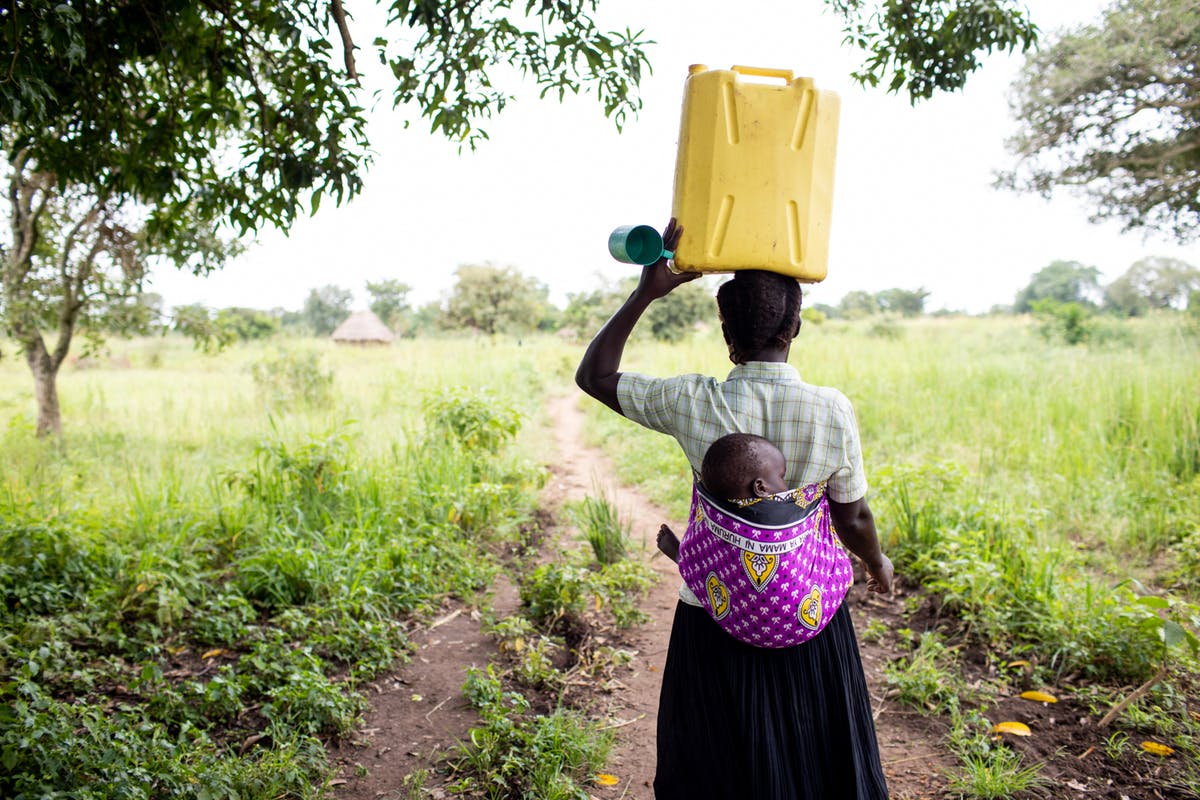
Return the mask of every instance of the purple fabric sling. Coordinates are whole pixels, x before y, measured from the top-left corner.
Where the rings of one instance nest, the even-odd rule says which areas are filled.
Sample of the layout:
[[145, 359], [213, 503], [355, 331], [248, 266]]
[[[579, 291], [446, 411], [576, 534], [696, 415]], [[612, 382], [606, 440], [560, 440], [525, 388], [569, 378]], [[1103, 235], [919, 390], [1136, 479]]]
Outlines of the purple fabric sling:
[[684, 581], [719, 626], [741, 642], [764, 648], [783, 648], [805, 642], [819, 633], [838, 610], [853, 580], [851, 562], [833, 533], [824, 482], [746, 504], [735, 512], [706, 494], [703, 488], [695, 482], [689, 524], [679, 549], [679, 567]]

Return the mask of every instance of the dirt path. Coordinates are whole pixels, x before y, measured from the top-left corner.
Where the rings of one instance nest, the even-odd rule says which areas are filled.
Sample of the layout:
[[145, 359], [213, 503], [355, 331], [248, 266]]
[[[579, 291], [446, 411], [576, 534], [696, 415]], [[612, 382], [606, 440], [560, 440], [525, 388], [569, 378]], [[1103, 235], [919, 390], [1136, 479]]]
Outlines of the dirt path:
[[[636, 653], [627, 673], [619, 677], [623, 688], [609, 697], [607, 712], [617, 739], [607, 770], [621, 780], [616, 786], [592, 789], [596, 798], [652, 799], [657, 701], [679, 579], [677, 567], [654, 549], [654, 535], [663, 520], [682, 530], [681, 520], [671, 520], [636, 489], [618, 486], [611, 462], [600, 451], [583, 446], [583, 414], [578, 405], [580, 396], [574, 392], [548, 401], [557, 452], [551, 467], [552, 477], [542, 493], [542, 506], [553, 515], [563, 504], [599, 490], [607, 493], [632, 528], [635, 543], [644, 544], [641, 556], [661, 577], [643, 604], [651, 621], [623, 635], [621, 645]], [[499, 659], [493, 643], [480, 632], [476, 610], [449, 605], [433, 627], [412, 634], [417, 649], [412, 663], [374, 683], [364, 729], [333, 752], [343, 767], [336, 797], [357, 800], [409, 797], [403, 782], [414, 770], [429, 769], [438, 755], [466, 735], [475, 718], [460, 694], [467, 668]], [[876, 710], [881, 753], [894, 800], [919, 800], [941, 797], [945, 788], [936, 768], [949, 765], [936, 723], [881, 701], [883, 666], [896, 655], [886, 645], [864, 642], [863, 659]], [[875, 618], [892, 630], [903, 626], [903, 597], [879, 599], [865, 597], [860, 576], [849, 598], [859, 634]], [[504, 581], [491, 600], [500, 615], [516, 610], [516, 592]], [[564, 531], [547, 531], [547, 543], [567, 547], [577, 546]], [[443, 796], [434, 788], [428, 796]]]

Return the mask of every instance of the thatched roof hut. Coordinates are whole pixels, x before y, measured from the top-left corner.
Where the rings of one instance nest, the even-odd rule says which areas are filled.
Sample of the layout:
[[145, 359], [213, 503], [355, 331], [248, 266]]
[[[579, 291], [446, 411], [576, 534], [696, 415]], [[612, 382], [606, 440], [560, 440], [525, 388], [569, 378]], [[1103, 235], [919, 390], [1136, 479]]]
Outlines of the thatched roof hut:
[[395, 337], [392, 331], [372, 312], [368, 311], [353, 312], [332, 334], [332, 339], [339, 344], [367, 345], [374, 344], [387, 344], [392, 342]]

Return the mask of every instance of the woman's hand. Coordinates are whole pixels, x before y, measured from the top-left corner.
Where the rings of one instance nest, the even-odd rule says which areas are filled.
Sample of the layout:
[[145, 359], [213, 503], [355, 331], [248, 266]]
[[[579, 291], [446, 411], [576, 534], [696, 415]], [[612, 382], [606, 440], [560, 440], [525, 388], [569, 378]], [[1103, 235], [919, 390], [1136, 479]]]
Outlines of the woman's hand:
[[[668, 258], [661, 258], [656, 262], [643, 268], [639, 283], [635, 291], [650, 300], [661, 298], [678, 286], [702, 276], [700, 272], [675, 273], [667, 267]], [[676, 218], [671, 218], [663, 232], [664, 249], [673, 253], [684, 229], [677, 224]]]
[[886, 555], [882, 555], [879, 563], [873, 566], [866, 564], [867, 576], [867, 592], [886, 594], [890, 592], [894, 578], [894, 568], [891, 561]]

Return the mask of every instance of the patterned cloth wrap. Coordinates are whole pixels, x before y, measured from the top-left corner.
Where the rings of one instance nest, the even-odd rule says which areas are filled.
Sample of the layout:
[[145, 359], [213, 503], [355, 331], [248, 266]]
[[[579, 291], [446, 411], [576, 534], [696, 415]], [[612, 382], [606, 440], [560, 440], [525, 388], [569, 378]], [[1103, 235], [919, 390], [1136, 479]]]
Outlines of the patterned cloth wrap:
[[789, 647], [811, 639], [833, 618], [853, 580], [850, 560], [833, 533], [824, 482], [758, 500], [718, 503], [698, 483], [694, 483], [689, 526], [679, 547], [679, 567], [684, 581], [714, 620], [728, 633], [744, 643], [765, 648]]

